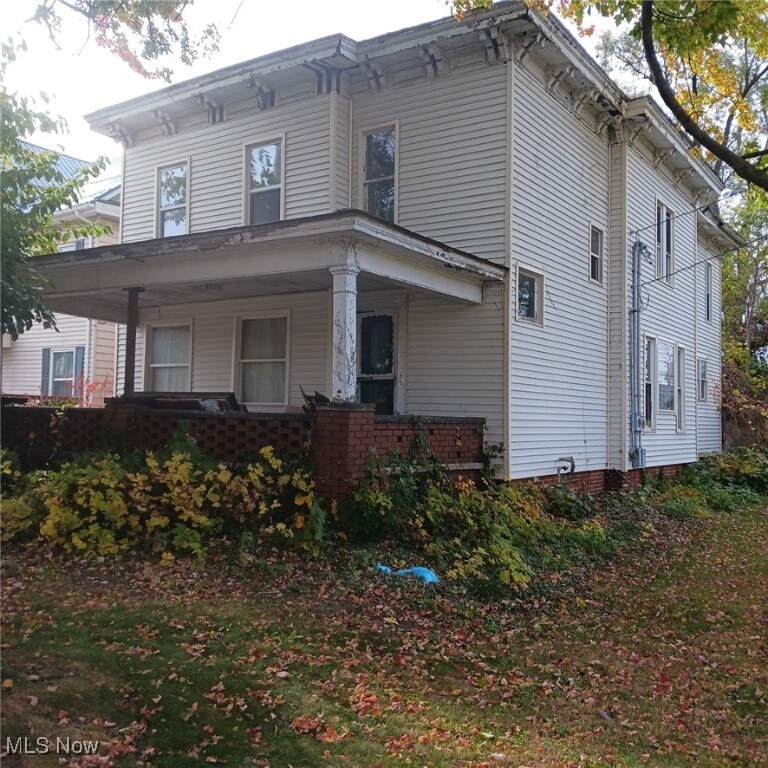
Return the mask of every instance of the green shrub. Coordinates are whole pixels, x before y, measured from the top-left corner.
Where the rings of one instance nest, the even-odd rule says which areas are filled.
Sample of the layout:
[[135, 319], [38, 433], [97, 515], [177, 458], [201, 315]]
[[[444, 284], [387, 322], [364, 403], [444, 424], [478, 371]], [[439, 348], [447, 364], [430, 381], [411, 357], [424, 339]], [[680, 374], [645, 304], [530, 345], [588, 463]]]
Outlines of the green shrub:
[[738, 448], [723, 454], [712, 454], [702, 458], [695, 469], [703, 481], [711, 481], [721, 486], [745, 488], [760, 494], [768, 494], [768, 448]]
[[36, 533], [53, 547], [87, 556], [116, 556], [135, 549], [159, 552], [204, 554], [207, 540], [221, 529], [236, 535], [249, 530], [263, 540], [315, 552], [322, 541], [325, 517], [310, 476], [299, 468], [290, 468], [268, 447], [261, 450], [259, 460], [239, 470], [199, 459], [194, 450], [165, 452], [161, 457], [148, 451], [139, 464], [134, 456], [125, 461], [114, 454], [90, 457], [89, 463], [77, 462], [63, 465], [59, 470], [47, 472], [4, 507], [3, 541], [19, 541]]

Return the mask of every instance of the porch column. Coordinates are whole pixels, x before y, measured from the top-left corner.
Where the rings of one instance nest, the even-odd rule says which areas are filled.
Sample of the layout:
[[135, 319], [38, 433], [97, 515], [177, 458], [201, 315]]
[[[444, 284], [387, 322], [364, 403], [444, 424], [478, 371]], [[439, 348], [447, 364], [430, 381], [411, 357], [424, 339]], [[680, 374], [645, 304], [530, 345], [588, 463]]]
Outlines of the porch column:
[[129, 395], [134, 393], [135, 369], [136, 347], [136, 334], [138, 323], [139, 308], [138, 303], [139, 294], [145, 289], [137, 286], [126, 289], [128, 296], [128, 307], [127, 312], [126, 335], [125, 369], [124, 374], [124, 394]]
[[333, 333], [331, 393], [333, 399], [349, 402], [355, 401], [357, 372], [356, 367], [356, 350], [357, 346], [356, 333], [356, 305], [357, 292], [356, 283], [359, 267], [352, 265], [342, 265], [329, 268], [333, 278]]

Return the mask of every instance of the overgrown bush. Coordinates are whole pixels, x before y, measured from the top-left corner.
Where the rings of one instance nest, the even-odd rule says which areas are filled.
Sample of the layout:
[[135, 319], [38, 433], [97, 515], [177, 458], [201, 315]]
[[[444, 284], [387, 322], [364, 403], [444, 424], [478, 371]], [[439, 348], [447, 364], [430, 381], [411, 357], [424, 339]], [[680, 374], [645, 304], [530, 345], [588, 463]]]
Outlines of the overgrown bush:
[[698, 476], [699, 482], [708, 482], [729, 488], [742, 488], [761, 494], [768, 494], [768, 447], [761, 448], [738, 448], [723, 454], [713, 454], [703, 457], [696, 466], [695, 471]]
[[536, 572], [558, 570], [574, 563], [600, 556], [613, 549], [612, 542], [589, 501], [561, 488], [545, 489], [534, 484], [483, 482], [480, 486], [468, 481], [452, 482], [435, 459], [420, 453], [412, 458], [398, 456], [388, 463], [372, 463], [368, 476], [358, 486], [349, 503], [342, 506], [339, 522], [344, 532], [356, 537], [372, 540], [388, 536], [408, 545], [432, 567], [438, 568], [450, 579], [466, 585], [475, 592], [492, 593], [523, 589], [529, 586]]
[[260, 460], [240, 469], [214, 463], [200, 455], [192, 445], [177, 444], [160, 456], [149, 451], [141, 457], [108, 454], [64, 465], [58, 470], [38, 474], [36, 484], [27, 484], [17, 496], [4, 502], [3, 541], [16, 541], [37, 536], [56, 548], [89, 556], [116, 556], [135, 549], [159, 552], [204, 554], [206, 541], [217, 532], [237, 534], [247, 530], [260, 539], [315, 552], [322, 540], [325, 519], [309, 473], [297, 467], [289, 467], [269, 446], [260, 451]]

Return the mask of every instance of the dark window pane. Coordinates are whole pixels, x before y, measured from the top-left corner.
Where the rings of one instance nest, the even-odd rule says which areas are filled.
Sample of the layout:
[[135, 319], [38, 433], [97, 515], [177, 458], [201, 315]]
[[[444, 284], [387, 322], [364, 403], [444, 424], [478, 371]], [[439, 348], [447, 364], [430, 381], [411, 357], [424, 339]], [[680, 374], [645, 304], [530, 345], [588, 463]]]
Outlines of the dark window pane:
[[594, 281], [601, 282], [602, 277], [601, 274], [600, 263], [600, 259], [593, 255], [591, 258], [591, 277]]
[[280, 220], [281, 188], [277, 188], [251, 192], [250, 213], [250, 224], [262, 224]]
[[518, 313], [520, 317], [531, 319], [536, 319], [537, 314], [536, 301], [536, 278], [532, 276], [523, 274], [519, 274], [518, 287]]
[[269, 318], [245, 320], [242, 322], [241, 341], [241, 360], [266, 360], [285, 359], [286, 355], [287, 331], [287, 317], [278, 317], [276, 318]]
[[390, 129], [369, 134], [366, 137], [365, 180], [373, 180], [395, 176], [395, 129]]
[[360, 403], [375, 403], [375, 413], [382, 415], [390, 415], [394, 413], [394, 379], [386, 380], [359, 380]]
[[385, 375], [393, 373], [394, 342], [393, 329], [393, 317], [389, 315], [375, 315], [362, 317], [361, 326], [360, 353], [361, 359], [360, 371], [362, 375]]
[[367, 183], [366, 185], [366, 211], [377, 217], [390, 222], [394, 222], [394, 208], [395, 188], [393, 179]]

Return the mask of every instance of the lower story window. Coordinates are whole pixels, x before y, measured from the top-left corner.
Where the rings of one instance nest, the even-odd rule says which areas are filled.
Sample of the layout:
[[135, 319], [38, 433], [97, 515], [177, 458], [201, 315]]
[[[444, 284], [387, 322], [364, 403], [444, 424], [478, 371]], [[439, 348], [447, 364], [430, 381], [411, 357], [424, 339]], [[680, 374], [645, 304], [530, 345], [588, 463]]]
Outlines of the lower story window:
[[655, 428], [655, 417], [656, 407], [655, 396], [656, 368], [657, 364], [656, 349], [656, 338], [646, 338], [645, 371], [645, 396], [644, 400], [645, 408], [645, 421], [647, 429], [652, 430]]
[[85, 347], [80, 346], [66, 349], [59, 349], [43, 348], [42, 353], [42, 363], [41, 394], [56, 397], [79, 397], [82, 388], [84, 376], [84, 357]]
[[287, 399], [288, 339], [288, 316], [278, 316], [275, 317], [241, 319], [239, 349], [239, 396], [241, 401], [249, 405], [264, 408], [284, 408]]
[[375, 403], [375, 412], [384, 415], [393, 414], [395, 409], [395, 348], [394, 315], [389, 313], [373, 313], [362, 316], [359, 321], [358, 344], [358, 359], [359, 363], [358, 380], [359, 400], [363, 403]]
[[149, 329], [149, 389], [153, 391], [188, 391], [190, 387], [190, 375], [191, 327], [186, 325], [156, 326]]
[[659, 341], [658, 348], [658, 406], [659, 410], [668, 411], [675, 411], [675, 346]]

